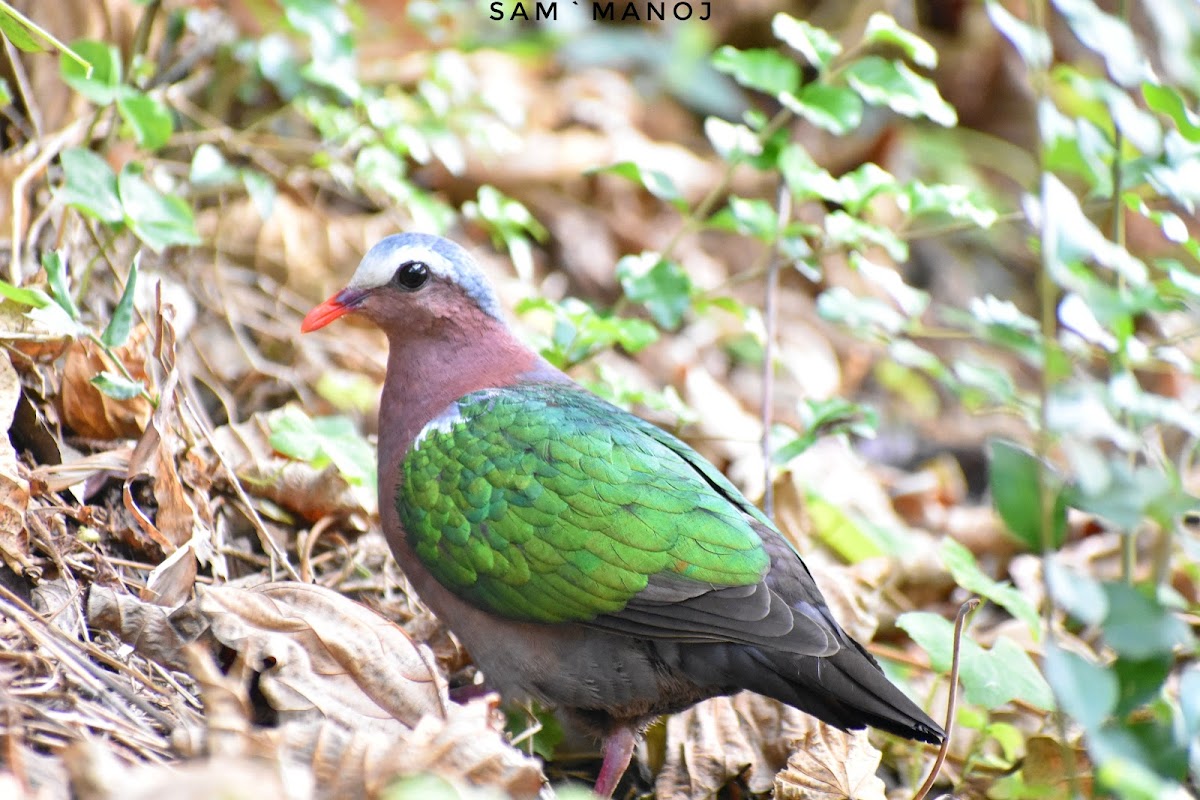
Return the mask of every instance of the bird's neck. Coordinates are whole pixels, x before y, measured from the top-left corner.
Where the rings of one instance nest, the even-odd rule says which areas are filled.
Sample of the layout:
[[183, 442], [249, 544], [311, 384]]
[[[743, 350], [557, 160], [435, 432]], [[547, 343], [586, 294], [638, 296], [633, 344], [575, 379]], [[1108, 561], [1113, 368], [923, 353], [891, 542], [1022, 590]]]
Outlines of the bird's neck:
[[455, 330], [436, 335], [414, 337], [397, 334], [389, 337], [389, 353], [387, 371], [381, 399], [381, 416], [387, 415], [389, 422], [379, 426], [379, 458], [381, 474], [391, 474], [398, 469], [404, 455], [423, 427], [461, 396], [480, 389], [503, 387], [528, 379], [552, 379], [561, 374], [517, 339], [504, 323], [489, 316], [481, 315], [455, 326]]

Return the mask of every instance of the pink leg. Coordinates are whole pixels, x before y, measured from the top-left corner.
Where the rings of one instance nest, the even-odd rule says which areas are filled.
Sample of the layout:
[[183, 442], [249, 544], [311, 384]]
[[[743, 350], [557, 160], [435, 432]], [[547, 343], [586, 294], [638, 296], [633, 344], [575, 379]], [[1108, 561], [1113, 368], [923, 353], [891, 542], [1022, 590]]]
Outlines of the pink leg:
[[602, 798], [610, 798], [629, 765], [636, 743], [636, 734], [631, 727], [620, 727], [607, 737], [603, 746], [604, 757], [600, 772], [593, 791]]

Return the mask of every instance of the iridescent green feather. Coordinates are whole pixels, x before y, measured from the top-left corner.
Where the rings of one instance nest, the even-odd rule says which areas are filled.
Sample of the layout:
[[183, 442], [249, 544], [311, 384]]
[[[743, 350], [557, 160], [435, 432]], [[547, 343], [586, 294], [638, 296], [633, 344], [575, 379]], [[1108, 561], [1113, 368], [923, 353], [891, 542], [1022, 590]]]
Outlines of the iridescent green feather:
[[680, 440], [570, 384], [533, 383], [469, 394], [458, 401], [457, 414], [426, 430], [406, 456], [396, 504], [414, 552], [439, 581], [480, 608], [513, 619], [542, 622], [581, 622], [621, 611], [658, 574], [723, 586], [740, 586], [760, 582], [770, 562], [750, 519], [770, 524], [722, 475]]

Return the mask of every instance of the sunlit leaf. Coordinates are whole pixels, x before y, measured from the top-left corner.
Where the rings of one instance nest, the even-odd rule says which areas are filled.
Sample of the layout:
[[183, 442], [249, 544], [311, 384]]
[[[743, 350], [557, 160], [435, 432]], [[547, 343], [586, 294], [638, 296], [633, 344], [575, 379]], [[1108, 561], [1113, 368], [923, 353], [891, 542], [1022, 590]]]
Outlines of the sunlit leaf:
[[915, 118], [923, 116], [943, 126], [950, 127], [957, 123], [957, 115], [954, 109], [943, 99], [932, 81], [919, 75], [903, 63], [888, 60], [878, 56], [866, 56], [847, 67], [845, 74], [847, 83], [869, 104], [887, 106], [897, 113], [907, 117]]
[[836, 56], [842, 52], [842, 47], [834, 37], [824, 30], [784, 13], [777, 13], [772, 22], [772, 29], [775, 36], [800, 53], [811, 64], [821, 70], [827, 68]]
[[970, 592], [981, 596], [995, 603], [1026, 624], [1036, 639], [1040, 630], [1040, 620], [1036, 610], [1029, 602], [1011, 583], [996, 581], [982, 571], [971, 552], [961, 544], [952, 539], [944, 539], [940, 548], [940, 554], [943, 562], [950, 571], [958, 585]]
[[72, 43], [72, 49], [92, 67], [91, 76], [87, 76], [87, 68], [64, 53], [60, 55], [60, 71], [64, 81], [73, 89], [94, 103], [101, 106], [111, 105], [117, 98], [121, 91], [122, 71], [119, 51], [115, 45], [93, 40], [82, 40]]
[[937, 66], [937, 53], [933, 46], [916, 34], [901, 27], [891, 15], [876, 11], [869, 19], [863, 34], [863, 44], [890, 44], [902, 50], [906, 56], [919, 66], [931, 69]]
[[755, 49], [741, 50], [727, 45], [719, 48], [713, 56], [712, 63], [717, 70], [730, 75], [742, 86], [772, 95], [776, 95], [782, 92], [795, 92], [800, 82], [800, 69], [796, 63], [774, 49]]
[[793, 112], [816, 126], [836, 135], [844, 135], [855, 129], [861, 124], [863, 117], [863, 99], [853, 90], [843, 86], [836, 86], [816, 82], [805, 85], [798, 93], [783, 92], [779, 97], [781, 103]]
[[132, 381], [114, 373], [104, 371], [92, 378], [90, 382], [94, 385], [105, 395], [117, 400], [130, 400], [143, 394], [146, 390], [145, 384], [141, 381]]
[[83, 148], [68, 148], [60, 156], [65, 178], [64, 184], [56, 194], [63, 202], [103, 222], [110, 223], [122, 222], [124, 214], [117, 190], [117, 177], [104, 158], [91, 151]]

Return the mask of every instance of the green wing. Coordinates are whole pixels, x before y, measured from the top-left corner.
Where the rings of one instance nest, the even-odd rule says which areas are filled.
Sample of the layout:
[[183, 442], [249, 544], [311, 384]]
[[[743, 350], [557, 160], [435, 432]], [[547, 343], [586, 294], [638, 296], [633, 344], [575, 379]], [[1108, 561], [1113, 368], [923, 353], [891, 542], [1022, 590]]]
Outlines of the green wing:
[[423, 431], [407, 455], [396, 503], [415, 554], [442, 584], [484, 610], [513, 619], [541, 622], [589, 622], [624, 610], [636, 598], [659, 609], [726, 587], [760, 587], [771, 561], [758, 531], [768, 523], [719, 472], [686, 445], [660, 429], [570, 384], [533, 383], [467, 394]]

